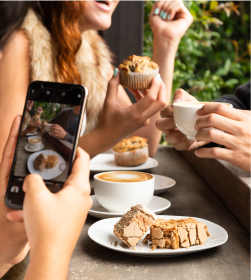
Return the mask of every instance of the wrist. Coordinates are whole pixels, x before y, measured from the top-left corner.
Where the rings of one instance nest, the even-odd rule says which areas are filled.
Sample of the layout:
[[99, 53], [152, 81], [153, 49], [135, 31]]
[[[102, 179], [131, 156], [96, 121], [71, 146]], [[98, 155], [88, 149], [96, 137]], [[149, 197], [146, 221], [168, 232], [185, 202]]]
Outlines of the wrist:
[[162, 50], [166, 53], [168, 49], [168, 52], [172, 51], [176, 53], [180, 40], [181, 39], [174, 40], [166, 37], [160, 34], [154, 34], [153, 41], [153, 45], [155, 49]]

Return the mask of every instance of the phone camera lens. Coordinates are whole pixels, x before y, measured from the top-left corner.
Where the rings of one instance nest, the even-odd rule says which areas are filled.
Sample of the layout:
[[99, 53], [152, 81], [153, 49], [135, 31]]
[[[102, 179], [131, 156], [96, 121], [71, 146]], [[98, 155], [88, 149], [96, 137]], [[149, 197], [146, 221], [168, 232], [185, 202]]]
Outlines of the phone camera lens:
[[31, 91], [33, 94], [35, 92], [33, 88]]
[[81, 98], [81, 95], [79, 93], [77, 97], [80, 98]]
[[50, 95], [50, 91], [46, 91], [46, 94], [49, 95]]
[[67, 94], [64, 92], [63, 91], [62, 96], [65, 96]]

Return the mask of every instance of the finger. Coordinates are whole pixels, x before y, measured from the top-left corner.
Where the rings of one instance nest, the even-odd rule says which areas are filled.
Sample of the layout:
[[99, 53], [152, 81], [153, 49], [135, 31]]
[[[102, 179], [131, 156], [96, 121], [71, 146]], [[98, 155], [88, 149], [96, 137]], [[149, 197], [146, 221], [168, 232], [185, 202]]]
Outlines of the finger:
[[80, 148], [77, 148], [76, 158], [73, 165], [71, 173], [64, 185], [63, 188], [67, 188], [69, 186], [73, 186], [82, 190], [84, 189], [88, 191], [90, 191], [89, 180], [89, 168], [90, 158], [88, 154]]
[[105, 101], [107, 103], [114, 104], [117, 100], [118, 87], [119, 85], [120, 79], [119, 74], [120, 76], [119, 69], [115, 67], [113, 77], [111, 79], [108, 84], [107, 93]]
[[156, 121], [156, 126], [159, 130], [163, 131], [176, 128], [176, 126], [174, 122], [174, 119], [169, 117], [167, 118], [160, 119]]
[[198, 102], [198, 100], [191, 95], [187, 93], [187, 92], [182, 89], [177, 89], [174, 94], [174, 95], [173, 99], [172, 104], [180, 102]]
[[130, 89], [129, 88], [130, 92], [132, 92], [133, 93], [137, 101], [141, 100], [143, 97], [142, 93], [138, 90]]
[[214, 129], [210, 129], [206, 130], [202, 130], [197, 133], [195, 137], [196, 141], [204, 141], [216, 143], [227, 147], [228, 148], [233, 149], [235, 146], [235, 144], [234, 144], [236, 141], [235, 137], [227, 133], [225, 133], [222, 131], [221, 131]]
[[231, 162], [230, 161], [233, 159], [234, 153], [233, 151], [228, 149], [216, 147], [212, 148], [202, 148], [195, 151], [195, 155], [200, 158], [210, 158], [223, 160]]
[[165, 138], [167, 142], [173, 145], [179, 143], [180, 143], [187, 140], [186, 136], [178, 130], [169, 130], [165, 131]]
[[174, 144], [172, 144], [176, 150], [183, 151], [187, 151], [196, 149], [205, 145], [209, 143], [204, 141], [199, 142], [192, 140], [187, 139], [182, 142]]
[[12, 211], [8, 213], [7, 214], [6, 216], [9, 221], [18, 223], [23, 222], [23, 210], [19, 210], [17, 211]]
[[208, 115], [213, 113], [218, 114], [231, 119], [233, 120], [237, 120], [237, 121], [241, 120], [240, 115], [240, 110], [232, 108], [229, 106], [223, 103], [219, 103], [213, 102], [212, 103], [208, 103], [203, 106], [202, 108], [197, 111], [197, 114], [200, 116]]
[[19, 116], [16, 116], [12, 124], [12, 125], [8, 139], [6, 145], [4, 149], [1, 165], [0, 180], [4, 180], [8, 179], [10, 172], [13, 158], [17, 141], [19, 129], [21, 124], [21, 115], [17, 115]]
[[167, 15], [167, 20], [172, 21], [175, 17], [176, 13], [180, 11], [181, 9], [181, 3], [178, 1], [170, 1], [170, 3], [167, 7], [166, 11]]
[[151, 106], [142, 113], [142, 117], [146, 119], [147, 119], [155, 114], [164, 108], [166, 104], [166, 87], [164, 83], [162, 82], [161, 81], [157, 99], [155, 102], [153, 102]]
[[239, 127], [239, 126], [238, 122], [214, 113], [208, 115], [199, 117], [196, 122], [195, 127], [196, 130], [199, 131], [203, 129], [212, 127], [217, 129], [222, 130], [233, 135], [237, 133], [235, 132], [238, 131]]
[[173, 106], [171, 105], [167, 105], [160, 113], [162, 118], [171, 117], [173, 117]]
[[163, 1], [157, 1], [153, 6], [151, 12], [149, 16], [158, 16], [160, 14], [161, 8], [163, 4]]
[[45, 191], [50, 192], [45, 185], [43, 180], [41, 176], [37, 174], [29, 174], [25, 179], [23, 185], [23, 190], [26, 194], [25, 198], [28, 195], [40, 195], [38, 194]]

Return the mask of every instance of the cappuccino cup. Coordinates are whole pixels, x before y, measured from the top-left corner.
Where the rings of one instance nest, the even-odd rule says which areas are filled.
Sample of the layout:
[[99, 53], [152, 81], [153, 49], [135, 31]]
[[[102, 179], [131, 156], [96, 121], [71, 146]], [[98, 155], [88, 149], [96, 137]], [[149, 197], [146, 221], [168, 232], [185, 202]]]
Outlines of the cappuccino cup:
[[28, 147], [33, 150], [39, 149], [41, 146], [42, 141], [42, 137], [38, 136], [33, 136], [35, 137], [29, 137], [28, 140]]
[[[180, 102], [178, 103], [174, 103], [173, 106], [173, 113], [174, 121], [176, 126], [182, 133], [186, 135], [187, 139], [195, 140], [195, 137], [198, 132], [195, 128], [195, 124], [199, 116], [197, 115], [197, 111], [201, 108], [206, 104], [210, 103], [223, 104], [233, 107], [232, 104], [227, 103], [215, 102]], [[216, 129], [214, 128], [205, 128], [204, 130], [212, 129]]]
[[43, 125], [45, 126], [44, 127], [47, 132], [51, 131], [50, 130], [50, 128], [52, 124], [48, 123], [47, 123]]
[[151, 200], [153, 196], [154, 190], [154, 185], [155, 179], [153, 175], [146, 173], [142, 172], [126, 171], [115, 171], [111, 172], [105, 172], [94, 175], [94, 190], [96, 198], [100, 205], [107, 209], [109, 212], [116, 213], [124, 213], [130, 210], [130, 207], [137, 204], [141, 204], [147, 206]]

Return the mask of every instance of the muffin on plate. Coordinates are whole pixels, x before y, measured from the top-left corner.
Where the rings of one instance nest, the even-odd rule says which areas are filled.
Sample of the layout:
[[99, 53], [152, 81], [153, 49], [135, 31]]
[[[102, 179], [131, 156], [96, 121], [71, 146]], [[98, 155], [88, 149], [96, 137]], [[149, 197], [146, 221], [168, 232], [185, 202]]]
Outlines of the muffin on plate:
[[141, 137], [135, 136], [132, 137], [128, 139], [124, 139], [117, 144], [113, 147], [113, 153], [115, 157], [115, 163], [120, 166], [134, 166], [142, 164], [147, 161], [147, 160], [149, 156], [148, 148], [147, 139]]
[[120, 74], [120, 84], [125, 87], [132, 89], [142, 90], [147, 89], [151, 86], [152, 79], [157, 75], [159, 71], [159, 67], [157, 63], [151, 61], [150, 57], [145, 56], [141, 57], [141, 56], [132, 55], [125, 59], [123, 61], [119, 66]]

